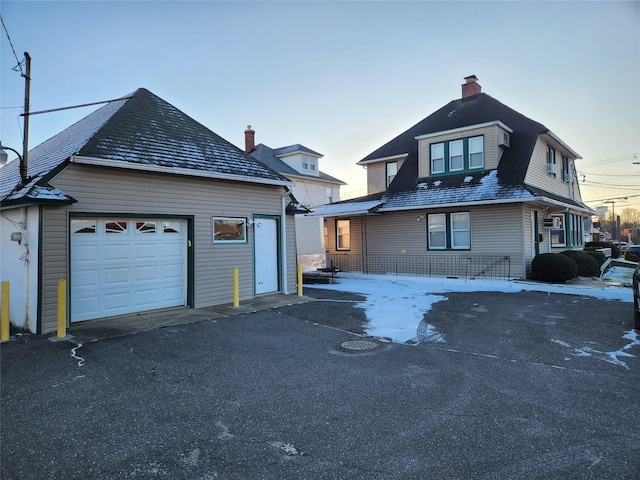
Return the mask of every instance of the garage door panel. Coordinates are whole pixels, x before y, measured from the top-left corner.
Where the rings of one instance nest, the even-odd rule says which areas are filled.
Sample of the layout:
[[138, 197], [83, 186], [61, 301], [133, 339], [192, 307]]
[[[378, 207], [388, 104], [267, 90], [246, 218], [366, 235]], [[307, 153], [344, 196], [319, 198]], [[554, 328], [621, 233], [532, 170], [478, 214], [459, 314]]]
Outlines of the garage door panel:
[[98, 270], [94, 269], [88, 269], [84, 270], [74, 270], [74, 280], [76, 284], [76, 288], [80, 289], [84, 289], [95, 288], [99, 285], [99, 274]]
[[109, 267], [103, 269], [104, 277], [104, 286], [109, 287], [115, 285], [125, 285], [130, 283], [130, 267]]
[[149, 281], [154, 282], [161, 278], [159, 275], [160, 267], [154, 264], [155, 265], [140, 265], [134, 267], [133, 278], [135, 282], [147, 282]]
[[[103, 253], [104, 251], [103, 260], [106, 261], [122, 261], [130, 259], [130, 244], [123, 242], [119, 242], [115, 244], [105, 244], [103, 247]], [[108, 241], [109, 235], [102, 238], [106, 241]]]
[[133, 243], [132, 248], [134, 257], [138, 260], [144, 260], [157, 261], [161, 260], [159, 253], [161, 247], [159, 242], [144, 242], [142, 243]]
[[112, 313], [119, 313], [123, 311], [126, 311], [131, 303], [131, 296], [129, 292], [118, 292], [112, 293], [106, 292], [104, 295], [104, 308], [106, 312]]
[[[162, 222], [140, 219], [85, 219], [71, 219], [71, 321], [78, 321], [182, 305], [186, 305], [187, 252], [186, 243], [186, 221], [170, 219]], [[151, 230], [153, 225], [168, 224], [172, 228]], [[85, 225], [95, 225], [94, 229], [87, 229]]]

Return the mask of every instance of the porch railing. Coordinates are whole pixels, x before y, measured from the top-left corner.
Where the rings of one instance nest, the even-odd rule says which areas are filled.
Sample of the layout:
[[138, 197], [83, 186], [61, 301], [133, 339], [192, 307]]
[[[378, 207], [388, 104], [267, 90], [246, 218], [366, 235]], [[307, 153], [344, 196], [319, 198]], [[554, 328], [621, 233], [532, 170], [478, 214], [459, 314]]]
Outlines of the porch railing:
[[369, 274], [416, 275], [430, 277], [485, 278], [498, 278], [507, 279], [511, 278], [510, 256], [495, 256], [463, 254], [451, 255], [404, 255], [382, 254], [359, 254], [327, 253], [327, 265], [339, 269], [340, 271]]

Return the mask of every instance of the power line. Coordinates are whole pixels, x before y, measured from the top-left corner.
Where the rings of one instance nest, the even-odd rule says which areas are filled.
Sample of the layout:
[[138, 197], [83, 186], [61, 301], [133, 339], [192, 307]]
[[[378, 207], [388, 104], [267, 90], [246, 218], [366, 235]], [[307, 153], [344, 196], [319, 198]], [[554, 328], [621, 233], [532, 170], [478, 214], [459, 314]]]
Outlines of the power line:
[[13, 44], [7, 28], [1, 13], [0, 14], [0, 22], [1, 22], [4, 29], [15, 58], [17, 62], [17, 66], [12, 68], [14, 71], [18, 71], [15, 69], [19, 69], [22, 76], [24, 76], [24, 73], [22, 69], [22, 64], [23, 64], [25, 60], [21, 61], [19, 59], [17, 55]]

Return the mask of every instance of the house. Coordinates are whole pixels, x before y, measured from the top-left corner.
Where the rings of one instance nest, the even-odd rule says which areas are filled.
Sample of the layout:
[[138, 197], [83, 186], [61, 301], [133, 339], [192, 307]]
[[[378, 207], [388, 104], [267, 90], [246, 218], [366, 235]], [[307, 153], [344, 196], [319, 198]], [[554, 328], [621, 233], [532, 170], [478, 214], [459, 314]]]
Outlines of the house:
[[40, 334], [56, 330], [58, 294], [66, 298], [70, 323], [163, 308], [184, 306], [197, 308], [233, 302], [233, 269], [238, 268], [240, 301], [266, 293], [295, 291], [296, 277], [294, 214], [301, 211], [290, 193], [291, 182], [149, 91], [139, 88], [133, 94], [109, 103], [28, 152], [26, 179], [19, 174], [21, 158], [0, 168], [0, 245], [2, 249], [0, 280], [10, 282], [10, 318], [13, 325]]
[[555, 134], [542, 124], [528, 118], [481, 91], [477, 76], [465, 77], [461, 98], [452, 101], [388, 142], [358, 162], [367, 170], [368, 196], [319, 207], [312, 215], [321, 215], [328, 219], [328, 248], [334, 265], [345, 270], [473, 277], [484, 276], [523, 278], [530, 274], [532, 257], [542, 252], [556, 252], [583, 246], [583, 220], [593, 213], [581, 200], [574, 162], [581, 157]]
[[[249, 125], [245, 131], [245, 151], [272, 169], [278, 172], [295, 183], [292, 189], [292, 193], [305, 208], [312, 209], [318, 205], [329, 204], [340, 200], [340, 187], [344, 182], [320, 170], [320, 160], [323, 155], [299, 144], [273, 149], [261, 143], [255, 146], [255, 130]], [[313, 271], [326, 265], [325, 252], [326, 248], [325, 244], [324, 221], [323, 217], [308, 217], [299, 213], [295, 218], [298, 262], [302, 265], [304, 271]]]

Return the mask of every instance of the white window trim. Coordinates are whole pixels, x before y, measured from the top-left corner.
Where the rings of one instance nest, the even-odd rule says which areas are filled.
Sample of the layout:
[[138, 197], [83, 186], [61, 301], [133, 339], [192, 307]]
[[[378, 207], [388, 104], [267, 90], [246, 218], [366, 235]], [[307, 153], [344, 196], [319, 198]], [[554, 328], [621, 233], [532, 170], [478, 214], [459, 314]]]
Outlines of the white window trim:
[[[349, 219], [337, 219], [335, 227], [336, 227], [336, 250], [341, 251], [346, 251], [351, 250], [351, 246], [350, 237], [351, 236], [350, 221]], [[340, 223], [344, 223], [345, 221], [348, 225], [349, 233], [345, 235], [340, 235]], [[348, 246], [341, 246], [341, 239], [346, 236], [348, 237]]]
[[[451, 249], [456, 250], [470, 250], [471, 247], [470, 216], [469, 212], [454, 212], [450, 214], [450, 235]], [[468, 232], [468, 245], [461, 245], [463, 246], [456, 245], [454, 240], [455, 236], [454, 234], [461, 232]], [[466, 215], [467, 225], [465, 229], [454, 229], [454, 216], [458, 216], [461, 215]]]
[[[469, 170], [476, 169], [480, 169], [484, 168], [484, 135], [472, 137], [468, 138], [468, 152], [469, 160], [468, 158], [469, 166]], [[472, 154], [479, 153], [481, 154], [481, 164], [478, 166], [472, 166], [471, 163]], [[481, 151], [477, 152], [472, 151], [471, 146], [472, 140], [481, 139]]]
[[[446, 239], [447, 233], [446, 214], [428, 214], [427, 217], [427, 236], [428, 244], [427, 246], [429, 250], [446, 250], [447, 248]], [[444, 246], [434, 246], [432, 243], [432, 239], [431, 235], [433, 233], [444, 233]], [[431, 225], [431, 219], [437, 217], [441, 217], [444, 221], [438, 222], [442, 224], [442, 229], [432, 230]]]
[[[456, 140], [448, 141], [449, 145], [449, 171], [452, 172], [460, 171], [464, 170], [464, 139], [460, 139]], [[452, 160], [455, 156], [460, 158], [461, 166], [458, 168], [453, 168], [452, 164]], [[452, 155], [453, 145], [457, 145], [460, 144], [460, 155]]]
[[[212, 244], [245, 244], [248, 242], [247, 233], [247, 219], [242, 217], [212, 217]], [[216, 239], [216, 220], [235, 222], [242, 224], [243, 238], [234, 240], [220, 239]]]
[[[430, 150], [430, 174], [445, 173], [445, 150], [444, 145], [446, 145], [442, 142], [440, 143], [432, 144]], [[439, 146], [442, 148], [442, 157], [434, 157], [434, 148]], [[435, 170], [434, 165], [434, 160], [439, 160], [442, 160], [442, 170]]]

